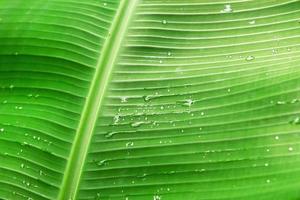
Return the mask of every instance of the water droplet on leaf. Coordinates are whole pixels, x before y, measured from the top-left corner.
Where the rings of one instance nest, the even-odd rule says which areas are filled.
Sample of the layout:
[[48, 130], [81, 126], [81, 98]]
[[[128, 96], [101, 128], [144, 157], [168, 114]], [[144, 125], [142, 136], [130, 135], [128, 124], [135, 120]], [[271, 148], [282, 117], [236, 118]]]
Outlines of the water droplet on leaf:
[[283, 105], [287, 103], [284, 101], [277, 101], [276, 104], [279, 105]]
[[121, 98], [121, 102], [123, 103], [128, 101], [128, 97], [124, 96], [122, 97]]
[[300, 117], [298, 117], [294, 118], [294, 119], [290, 121], [291, 124], [296, 125], [300, 124]]
[[299, 99], [293, 99], [290, 103], [292, 104], [300, 102], [299, 101]]
[[109, 132], [104, 135], [106, 136], [104, 137], [109, 138], [113, 137], [114, 134], [116, 134], [116, 132]]
[[97, 163], [98, 166], [102, 166], [106, 164], [107, 160], [102, 160], [98, 162]]
[[225, 5], [223, 10], [221, 10], [221, 13], [228, 13], [233, 12], [233, 9], [232, 9], [230, 4], [226, 4], [228, 5]]
[[247, 56], [245, 60], [248, 61], [252, 61], [256, 58], [253, 56]]
[[182, 105], [185, 106], [192, 107], [190, 106], [195, 103], [194, 102], [192, 99], [187, 99], [185, 100], [184, 100]]
[[158, 195], [154, 195], [153, 198], [153, 200], [161, 200], [161, 197]]
[[115, 115], [113, 119], [113, 123], [116, 124], [120, 121], [120, 115]]
[[134, 144], [133, 142], [127, 142], [125, 146], [127, 147], [131, 147], [135, 145]]
[[269, 163], [265, 163], [264, 166], [268, 167], [269, 165]]
[[252, 25], [253, 25], [257, 22], [254, 20], [247, 22]]
[[143, 124], [145, 124], [149, 122], [139, 121], [137, 122], [135, 122], [131, 123], [131, 127], [138, 127], [142, 125]]

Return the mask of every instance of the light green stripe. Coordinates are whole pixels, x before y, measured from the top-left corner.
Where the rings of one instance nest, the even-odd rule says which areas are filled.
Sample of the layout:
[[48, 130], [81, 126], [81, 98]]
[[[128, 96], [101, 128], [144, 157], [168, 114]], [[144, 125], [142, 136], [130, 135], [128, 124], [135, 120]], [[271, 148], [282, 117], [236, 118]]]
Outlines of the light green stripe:
[[138, 0], [122, 0], [116, 14], [101, 53], [96, 70], [86, 102], [83, 111], [79, 124], [74, 142], [71, 151], [65, 172], [60, 192], [57, 199], [64, 200], [68, 200], [75, 199], [77, 192], [85, 160], [88, 150], [93, 131], [95, 125], [99, 110], [101, 106], [114, 64], [129, 23], [130, 19]]

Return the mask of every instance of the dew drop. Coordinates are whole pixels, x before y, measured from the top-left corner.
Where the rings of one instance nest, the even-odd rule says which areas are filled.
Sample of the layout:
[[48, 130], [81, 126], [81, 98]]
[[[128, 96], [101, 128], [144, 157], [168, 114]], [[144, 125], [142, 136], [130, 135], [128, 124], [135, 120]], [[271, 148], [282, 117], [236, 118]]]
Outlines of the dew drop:
[[253, 56], [247, 56], [245, 60], [248, 61], [252, 61], [256, 58]]
[[170, 51], [166, 53], [168, 54], [166, 55], [171, 56], [172, 55]]
[[97, 199], [95, 200], [100, 200], [100, 193], [97, 193], [95, 198]]
[[128, 101], [128, 97], [124, 96], [122, 97], [121, 98], [121, 102], [124, 103]]
[[293, 104], [299, 102], [299, 99], [294, 99], [289, 103]]
[[153, 200], [161, 200], [161, 197], [158, 195], [154, 195], [153, 198]]
[[289, 147], [288, 149], [289, 151], [293, 151], [293, 147]]
[[143, 96], [144, 101], [147, 102], [153, 99], [161, 97], [162, 96], [157, 93], [159, 92], [156, 92], [155, 95], [149, 95]]
[[120, 121], [120, 115], [115, 115], [113, 119], [113, 123], [116, 124]]
[[272, 49], [272, 53], [275, 54], [277, 54], [277, 50], [276, 49]]
[[201, 169], [196, 169], [195, 172], [202, 172], [207, 171], [203, 168]]
[[22, 168], [26, 167], [25, 166], [23, 163], [19, 166]]
[[250, 25], [254, 25], [256, 22], [257, 21], [253, 20], [248, 22]]
[[7, 100], [5, 100], [1, 103], [6, 104], [7, 102]]
[[136, 176], [139, 178], [145, 178], [148, 174], [147, 173], [143, 173], [143, 174]]
[[269, 163], [265, 163], [264, 166], [268, 167], [269, 165]]
[[106, 164], [107, 160], [102, 160], [98, 162], [97, 163], [98, 166], [102, 166]]
[[284, 101], [277, 101], [276, 104], [279, 105], [283, 105], [287, 103]]
[[290, 121], [291, 124], [296, 125], [300, 124], [300, 117], [296, 117], [296, 118]]
[[230, 4], [226, 4], [228, 5], [225, 5], [223, 10], [221, 10], [221, 13], [228, 13], [233, 12], [233, 9], [232, 9]]
[[12, 89], [14, 88], [14, 85], [9, 85], [9, 88]]
[[109, 132], [105, 134], [106, 139], [107, 138], [110, 138], [114, 136], [115, 133], [116, 135], [116, 132]]
[[134, 144], [133, 142], [127, 142], [125, 146], [127, 147], [131, 147], [135, 145]]
[[279, 140], [279, 136], [275, 136], [275, 139], [278, 140]]
[[164, 24], [167, 24], [167, 20], [162, 20], [163, 25]]
[[191, 99], [187, 99], [183, 101], [183, 106], [186, 106], [191, 107], [191, 105], [195, 102]]
[[15, 109], [20, 110], [24, 109], [23, 108], [22, 106], [15, 106]]
[[141, 126], [141, 125], [146, 123], [147, 122], [139, 121], [137, 122], [135, 122], [131, 123], [131, 127], [137, 127]]
[[266, 182], [269, 183], [271, 182], [270, 179], [267, 179]]
[[147, 96], [143, 96], [144, 101], [146, 102], [150, 101], [151, 97], [150, 95], [145, 95]]
[[4, 132], [4, 128], [0, 128], [0, 132]]

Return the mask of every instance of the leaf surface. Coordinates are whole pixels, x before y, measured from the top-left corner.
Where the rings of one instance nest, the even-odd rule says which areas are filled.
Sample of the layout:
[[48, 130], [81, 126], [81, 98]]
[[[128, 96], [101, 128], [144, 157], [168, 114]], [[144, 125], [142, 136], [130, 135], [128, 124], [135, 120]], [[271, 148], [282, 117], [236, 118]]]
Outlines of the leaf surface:
[[233, 200], [238, 199], [295, 200], [300, 198], [300, 148], [299, 141], [300, 107], [299, 34], [300, 2], [296, 0], [225, 1], [193, 0], [187, 1], [171, 0], [116, 0], [104, 1], [88, 0], [84, 1], [66, 0], [39, 1], [2, 0], [0, 6], [0, 199], [56, 199], [63, 200], [76, 199], [176, 200], [185, 198], [191, 200]]

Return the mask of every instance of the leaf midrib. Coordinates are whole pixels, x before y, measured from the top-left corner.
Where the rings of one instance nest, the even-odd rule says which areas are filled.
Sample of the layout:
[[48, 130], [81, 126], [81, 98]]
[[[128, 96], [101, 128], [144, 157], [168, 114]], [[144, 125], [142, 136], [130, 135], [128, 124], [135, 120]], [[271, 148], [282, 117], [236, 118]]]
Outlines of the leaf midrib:
[[76, 133], [74, 141], [65, 171], [62, 183], [58, 197], [59, 200], [68, 200], [75, 199], [77, 192], [84, 164], [95, 125], [96, 121], [105, 93], [111, 74], [117, 55], [119, 51], [131, 17], [138, 0], [122, 0], [117, 11], [111, 26], [106, 40], [103, 47], [97, 64], [95, 73], [83, 110]]

